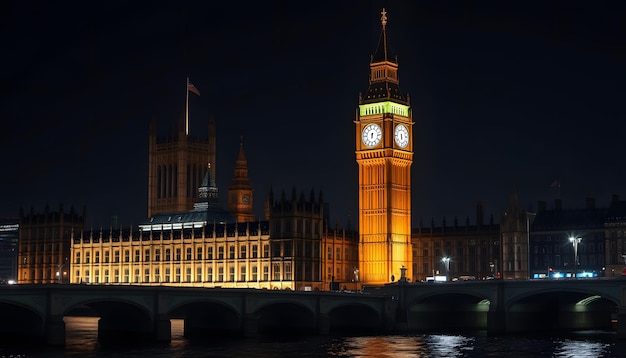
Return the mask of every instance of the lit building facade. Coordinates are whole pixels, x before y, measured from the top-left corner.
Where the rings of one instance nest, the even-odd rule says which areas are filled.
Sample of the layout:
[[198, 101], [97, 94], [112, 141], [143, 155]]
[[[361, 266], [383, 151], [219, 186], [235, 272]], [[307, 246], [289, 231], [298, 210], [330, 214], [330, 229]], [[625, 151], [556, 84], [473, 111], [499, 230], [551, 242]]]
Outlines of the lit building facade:
[[69, 212], [65, 212], [62, 204], [58, 211], [50, 211], [47, 205], [43, 213], [35, 213], [32, 209], [29, 214], [20, 213], [20, 221], [18, 263], [18, 284], [36, 284], [65, 283], [69, 282], [69, 264], [71, 240], [72, 233], [84, 231], [85, 225], [85, 209], [81, 216], [71, 208]]
[[[102, 284], [163, 285], [178, 286], [246, 288], [293, 290], [328, 290], [331, 280], [322, 280], [322, 268], [339, 269], [342, 274], [355, 267], [356, 242], [347, 240], [345, 234], [336, 230], [332, 232], [323, 231], [325, 219], [323, 202], [321, 196], [317, 199], [311, 194], [310, 200], [305, 200], [303, 194], [296, 200], [295, 191], [290, 200], [283, 196], [275, 202], [271, 193], [269, 200], [269, 220], [233, 223], [203, 222], [202, 210], [191, 210], [186, 216], [172, 217], [170, 223], [152, 223], [144, 225], [138, 230], [85, 231], [74, 235], [71, 256], [71, 283]], [[325, 236], [329, 237], [333, 253], [341, 250], [339, 257], [328, 260], [322, 258], [321, 251]]]
[[401, 92], [398, 79], [398, 63], [388, 44], [386, 31], [387, 17], [383, 8], [381, 21], [382, 29], [377, 49], [370, 62], [370, 72], [369, 87], [365, 95], [360, 96], [355, 122], [356, 156], [359, 172], [358, 182], [359, 188], [359, 263], [361, 282], [368, 284], [383, 284], [400, 278], [401, 269], [406, 269], [408, 277], [412, 275], [411, 216], [411, 185], [410, 170], [413, 158], [413, 145], [412, 138], [413, 122], [408, 97]]
[[327, 227], [322, 237], [322, 270], [324, 285], [326, 289], [329, 287], [333, 290], [358, 290], [361, 288], [358, 255], [359, 236], [357, 232], [346, 230], [342, 230], [337, 227], [331, 231]]
[[87, 231], [80, 233], [80, 237], [75, 236], [72, 246], [71, 283], [106, 284], [160, 285], [211, 287], [242, 287], [273, 288], [281, 286], [282, 282], [271, 282], [270, 275], [271, 259], [269, 255], [269, 230], [267, 221], [254, 223], [234, 224], [218, 223], [196, 227], [182, 225], [179, 229], [175, 226], [154, 228], [146, 231], [132, 230]]

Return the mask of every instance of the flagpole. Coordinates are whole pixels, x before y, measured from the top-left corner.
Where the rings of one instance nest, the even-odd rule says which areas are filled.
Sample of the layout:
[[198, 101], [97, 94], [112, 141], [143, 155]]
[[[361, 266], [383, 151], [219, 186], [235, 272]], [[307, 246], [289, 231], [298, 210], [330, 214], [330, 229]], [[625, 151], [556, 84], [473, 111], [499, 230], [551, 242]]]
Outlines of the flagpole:
[[187, 137], [188, 135], [188, 107], [189, 89], [189, 79], [187, 76], [186, 85], [186, 90], [185, 88], [186, 96], [186, 107], [185, 109], [186, 111], [185, 116], [186, 114], [185, 123], [185, 133]]

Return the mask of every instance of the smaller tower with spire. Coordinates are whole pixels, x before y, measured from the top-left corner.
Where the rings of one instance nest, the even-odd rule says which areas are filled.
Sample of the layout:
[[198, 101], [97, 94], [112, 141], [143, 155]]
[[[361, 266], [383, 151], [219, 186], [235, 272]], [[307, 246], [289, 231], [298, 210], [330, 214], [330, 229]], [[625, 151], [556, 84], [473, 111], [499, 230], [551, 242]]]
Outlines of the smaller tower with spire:
[[235, 163], [235, 168], [234, 175], [228, 190], [228, 208], [234, 218], [236, 218], [237, 222], [250, 222], [255, 220], [253, 212], [253, 191], [249, 180], [247, 162], [243, 146], [243, 135], [241, 138], [239, 153]]

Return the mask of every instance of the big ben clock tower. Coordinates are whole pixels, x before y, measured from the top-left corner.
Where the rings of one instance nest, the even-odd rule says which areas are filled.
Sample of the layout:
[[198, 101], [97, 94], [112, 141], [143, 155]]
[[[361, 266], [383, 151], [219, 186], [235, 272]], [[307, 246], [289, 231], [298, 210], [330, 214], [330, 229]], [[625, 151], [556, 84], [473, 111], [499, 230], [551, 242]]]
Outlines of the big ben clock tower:
[[412, 261], [411, 236], [411, 190], [410, 171], [413, 155], [412, 131], [413, 123], [409, 99], [400, 90], [398, 78], [398, 62], [388, 46], [386, 30], [387, 14], [383, 8], [381, 20], [382, 28], [376, 52], [371, 58], [369, 87], [365, 95], [360, 97], [355, 123], [356, 141], [356, 159], [359, 170], [359, 250], [360, 282], [367, 284], [381, 284], [400, 279], [402, 266], [407, 270], [407, 277], [411, 277]]

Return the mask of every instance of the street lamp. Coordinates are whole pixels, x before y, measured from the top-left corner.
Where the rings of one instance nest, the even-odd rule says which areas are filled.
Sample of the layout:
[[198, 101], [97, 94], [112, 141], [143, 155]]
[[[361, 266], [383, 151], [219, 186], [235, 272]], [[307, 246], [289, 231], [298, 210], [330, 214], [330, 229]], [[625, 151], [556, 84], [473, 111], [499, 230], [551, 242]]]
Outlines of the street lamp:
[[581, 242], [582, 238], [578, 237], [577, 238], [573, 237], [570, 237], [569, 240], [572, 244], [574, 249], [575, 262], [574, 263], [574, 277], [576, 277], [577, 269], [579, 263], [577, 248], [579, 243]]
[[445, 265], [446, 269], [446, 281], [449, 281], [449, 269], [450, 257], [446, 257], [448, 256], [441, 258], [441, 263], [442, 261]]
[[65, 264], [58, 264], [57, 267], [56, 277], [57, 283], [63, 283], [63, 278], [62, 274]]

